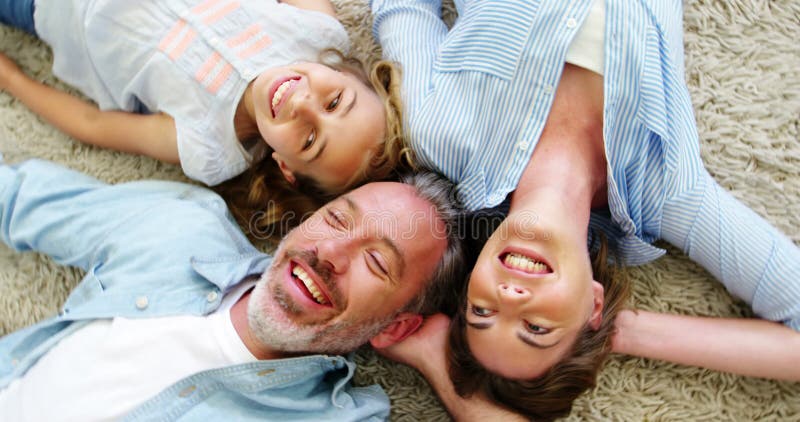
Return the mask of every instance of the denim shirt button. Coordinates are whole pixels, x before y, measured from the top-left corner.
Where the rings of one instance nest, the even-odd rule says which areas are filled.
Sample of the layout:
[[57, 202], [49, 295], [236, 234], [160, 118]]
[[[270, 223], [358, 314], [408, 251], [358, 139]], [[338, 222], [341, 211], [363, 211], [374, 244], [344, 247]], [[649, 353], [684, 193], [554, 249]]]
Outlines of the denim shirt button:
[[11, 363], [11, 365], [15, 367], [19, 364], [19, 360], [15, 358], [13, 359], [12, 359], [10, 363]]
[[149, 302], [147, 297], [145, 296], [141, 296], [136, 299], [135, 304], [136, 308], [140, 310], [144, 310], [148, 306]]
[[209, 303], [211, 303], [217, 300], [218, 296], [218, 294], [216, 291], [212, 291], [207, 294], [206, 298]]

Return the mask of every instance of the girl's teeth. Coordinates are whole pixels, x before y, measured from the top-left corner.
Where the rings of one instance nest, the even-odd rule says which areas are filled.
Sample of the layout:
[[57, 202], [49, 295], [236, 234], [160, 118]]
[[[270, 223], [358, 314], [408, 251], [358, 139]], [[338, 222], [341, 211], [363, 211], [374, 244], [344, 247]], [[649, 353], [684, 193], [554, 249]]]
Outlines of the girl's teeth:
[[291, 82], [291, 80], [287, 80], [279, 86], [274, 95], [272, 99], [272, 107], [274, 108], [279, 104], [281, 99], [283, 95], [289, 87]]
[[315, 284], [304, 269], [298, 266], [295, 266], [292, 271], [292, 274], [296, 276], [305, 286], [309, 291], [317, 303], [325, 305], [329, 303], [324, 296], [318, 289]]

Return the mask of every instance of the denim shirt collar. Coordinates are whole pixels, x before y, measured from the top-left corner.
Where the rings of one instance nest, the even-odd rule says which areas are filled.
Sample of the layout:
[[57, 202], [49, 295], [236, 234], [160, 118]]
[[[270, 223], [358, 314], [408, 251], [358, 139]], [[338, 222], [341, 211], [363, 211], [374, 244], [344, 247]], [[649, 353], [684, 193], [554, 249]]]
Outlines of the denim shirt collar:
[[225, 291], [230, 287], [237, 284], [249, 276], [263, 274], [272, 262], [272, 257], [268, 255], [254, 250], [255, 251], [242, 254], [219, 256], [193, 256], [190, 261], [193, 270], [210, 282], [220, 288], [221, 291]]

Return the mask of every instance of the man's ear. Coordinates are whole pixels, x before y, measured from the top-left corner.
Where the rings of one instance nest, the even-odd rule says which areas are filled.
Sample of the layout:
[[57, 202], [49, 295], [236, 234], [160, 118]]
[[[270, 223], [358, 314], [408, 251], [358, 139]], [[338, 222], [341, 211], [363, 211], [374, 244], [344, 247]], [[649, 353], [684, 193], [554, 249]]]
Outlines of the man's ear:
[[284, 177], [291, 185], [296, 186], [296, 179], [292, 171], [288, 167], [285, 162], [280, 156], [277, 152], [273, 152], [271, 156], [273, 160], [275, 160], [278, 165], [280, 170]]
[[602, 313], [604, 305], [604, 289], [603, 285], [593, 279], [592, 284], [592, 291], [593, 295], [592, 304], [592, 309], [588, 323], [593, 330], [598, 330], [601, 325], [603, 316]]
[[418, 314], [404, 312], [395, 317], [395, 319], [377, 335], [370, 339], [370, 343], [374, 348], [379, 349], [388, 347], [403, 340], [415, 332], [423, 324], [423, 317]]

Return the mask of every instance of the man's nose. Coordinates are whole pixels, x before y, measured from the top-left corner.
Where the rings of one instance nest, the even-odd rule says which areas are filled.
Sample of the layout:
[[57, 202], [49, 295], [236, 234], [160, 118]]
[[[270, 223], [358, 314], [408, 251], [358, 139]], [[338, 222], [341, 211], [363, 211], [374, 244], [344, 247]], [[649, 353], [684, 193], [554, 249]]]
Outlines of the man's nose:
[[326, 239], [316, 242], [317, 255], [321, 263], [328, 266], [333, 274], [342, 274], [346, 272], [349, 267], [350, 260], [351, 242], [349, 238], [345, 237], [340, 239], [338, 238]]
[[498, 285], [498, 293], [502, 301], [517, 302], [522, 301], [530, 299], [532, 295], [529, 289], [516, 285], [512, 283], [502, 283]]

